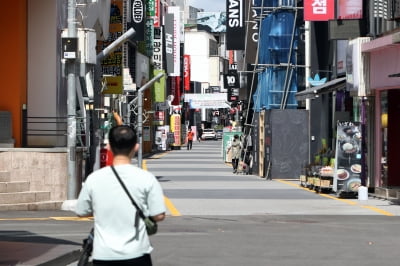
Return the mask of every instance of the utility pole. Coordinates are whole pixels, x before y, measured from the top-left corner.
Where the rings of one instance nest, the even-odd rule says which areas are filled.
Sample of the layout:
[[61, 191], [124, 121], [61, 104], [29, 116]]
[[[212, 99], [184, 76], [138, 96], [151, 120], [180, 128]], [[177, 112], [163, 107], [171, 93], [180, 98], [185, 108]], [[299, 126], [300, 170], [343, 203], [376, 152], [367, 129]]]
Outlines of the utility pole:
[[138, 155], [138, 167], [142, 169], [142, 157], [143, 151], [142, 153], [143, 147], [142, 148], [143, 142], [143, 138], [142, 134], [143, 126], [143, 92], [147, 89], [154, 83], [160, 79], [164, 76], [164, 73], [160, 73], [157, 75], [141, 87], [138, 91], [138, 116], [137, 123], [138, 121], [137, 132], [139, 146]]
[[[67, 123], [68, 127], [67, 132], [68, 136], [67, 137], [68, 165], [68, 187], [67, 198], [68, 200], [75, 199], [77, 195], [76, 164], [76, 59], [66, 61], [67, 71]], [[68, 32], [68, 38], [77, 38], [76, 17], [76, 0], [68, 0], [67, 20]]]

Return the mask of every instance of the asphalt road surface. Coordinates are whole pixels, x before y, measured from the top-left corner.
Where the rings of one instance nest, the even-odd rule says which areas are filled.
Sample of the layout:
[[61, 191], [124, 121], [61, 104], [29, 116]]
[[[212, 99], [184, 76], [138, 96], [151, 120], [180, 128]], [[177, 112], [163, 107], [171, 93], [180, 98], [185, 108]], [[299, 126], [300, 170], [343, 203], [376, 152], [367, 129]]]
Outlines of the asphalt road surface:
[[[319, 194], [299, 186], [297, 176], [292, 179], [267, 181], [257, 176], [232, 174], [231, 166], [222, 162], [221, 141], [212, 141], [193, 142], [193, 149], [189, 151], [184, 148], [156, 155], [145, 160], [144, 167], [157, 176], [164, 190], [169, 215], [159, 226], [159, 233], [150, 238], [155, 249], [152, 254], [154, 266], [192, 266], [196, 265], [219, 266], [253, 266], [268, 265], [272, 266], [357, 265], [400, 265], [400, 260], [397, 249], [400, 245], [400, 206], [384, 200], [369, 198], [366, 202], [355, 199], [338, 199], [334, 194]], [[41, 242], [58, 241], [78, 246], [91, 228], [92, 221], [76, 219], [72, 212], [0, 212], [0, 240]]]

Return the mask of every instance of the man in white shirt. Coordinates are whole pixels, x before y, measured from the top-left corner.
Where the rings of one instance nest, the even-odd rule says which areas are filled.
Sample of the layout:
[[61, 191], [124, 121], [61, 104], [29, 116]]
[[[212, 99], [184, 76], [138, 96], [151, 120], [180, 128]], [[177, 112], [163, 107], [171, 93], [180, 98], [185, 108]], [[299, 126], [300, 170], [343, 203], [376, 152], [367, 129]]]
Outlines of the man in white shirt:
[[[85, 182], [78, 199], [76, 210], [77, 216], [94, 216], [94, 239], [92, 256], [94, 265], [129, 265], [148, 266], [152, 265], [150, 253], [153, 249], [150, 243], [143, 220], [137, 216], [137, 210], [130, 200], [111, 168], [109, 166], [100, 169], [89, 175]], [[109, 131], [109, 143], [114, 156], [113, 161], [113, 166], [128, 190], [131, 196], [146, 216], [150, 216], [156, 221], [162, 221], [165, 217], [165, 207], [162, 189], [154, 175], [131, 164], [131, 160], [138, 149], [137, 139], [135, 131], [127, 126], [116, 126]]]

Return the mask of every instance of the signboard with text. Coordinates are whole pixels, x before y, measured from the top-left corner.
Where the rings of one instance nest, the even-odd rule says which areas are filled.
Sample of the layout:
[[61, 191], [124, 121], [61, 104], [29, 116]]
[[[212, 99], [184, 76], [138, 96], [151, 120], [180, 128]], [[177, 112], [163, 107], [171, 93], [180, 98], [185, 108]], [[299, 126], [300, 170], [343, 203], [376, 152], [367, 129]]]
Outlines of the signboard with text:
[[335, 1], [333, 0], [307, 0], [309, 1], [304, 1], [304, 20], [307, 21], [326, 21], [331, 20], [335, 18]]
[[245, 21], [245, 5], [244, 7], [245, 0], [226, 0], [227, 19], [226, 24], [226, 42], [227, 50], [245, 50], [245, 38], [246, 34]]

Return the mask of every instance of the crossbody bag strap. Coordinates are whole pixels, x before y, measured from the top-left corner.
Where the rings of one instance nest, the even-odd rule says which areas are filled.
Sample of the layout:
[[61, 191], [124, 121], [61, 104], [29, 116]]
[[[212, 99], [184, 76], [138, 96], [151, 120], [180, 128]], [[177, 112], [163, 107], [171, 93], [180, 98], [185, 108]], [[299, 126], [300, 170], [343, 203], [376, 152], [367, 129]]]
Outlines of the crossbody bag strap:
[[142, 211], [136, 203], [130, 194], [125, 185], [122, 181], [115, 169], [114, 166], [111, 166], [111, 168], [113, 171], [119, 182], [130, 199], [132, 203], [136, 208], [140, 217], [143, 219], [145, 219], [145, 217]]

